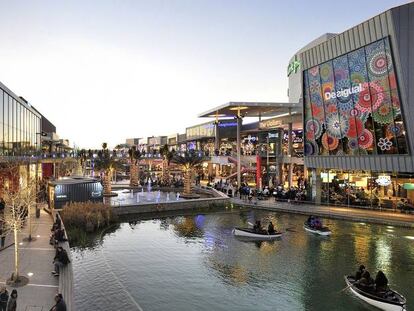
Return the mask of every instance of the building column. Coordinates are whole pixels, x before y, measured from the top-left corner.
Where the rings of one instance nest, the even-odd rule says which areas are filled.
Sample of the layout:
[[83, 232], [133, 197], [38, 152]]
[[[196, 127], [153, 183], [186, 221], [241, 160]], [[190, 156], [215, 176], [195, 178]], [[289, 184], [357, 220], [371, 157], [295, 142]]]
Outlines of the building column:
[[[215, 128], [215, 142], [214, 147], [215, 151], [220, 149], [220, 145], [219, 128], [219, 122], [217, 119], [214, 124]], [[216, 155], [215, 152], [214, 155]]]
[[241, 185], [241, 132], [242, 122], [242, 118], [240, 115], [240, 113], [239, 112], [236, 118], [237, 122], [237, 144], [236, 148], [237, 152], [237, 186], [240, 187]]
[[288, 181], [289, 189], [292, 185], [292, 175], [293, 171], [292, 154], [292, 130], [293, 130], [291, 113], [291, 109], [289, 107], [289, 115], [290, 117], [288, 125], [288, 157], [290, 158], [289, 169], [288, 177]]
[[312, 184], [312, 200], [314, 200], [316, 204], [321, 204], [322, 183], [321, 175], [320, 173], [320, 169], [312, 168]]

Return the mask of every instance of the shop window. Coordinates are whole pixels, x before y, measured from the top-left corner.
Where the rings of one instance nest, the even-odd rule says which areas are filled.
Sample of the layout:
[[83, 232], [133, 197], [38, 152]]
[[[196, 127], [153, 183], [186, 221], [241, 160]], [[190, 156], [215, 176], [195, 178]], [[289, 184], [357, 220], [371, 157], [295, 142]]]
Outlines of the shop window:
[[304, 76], [305, 147], [305, 155], [338, 155], [343, 153], [353, 155], [386, 154], [408, 154], [408, 149], [405, 128], [401, 110], [400, 100], [397, 88], [397, 82], [393, 66], [392, 56], [388, 37], [369, 45], [305, 71]]

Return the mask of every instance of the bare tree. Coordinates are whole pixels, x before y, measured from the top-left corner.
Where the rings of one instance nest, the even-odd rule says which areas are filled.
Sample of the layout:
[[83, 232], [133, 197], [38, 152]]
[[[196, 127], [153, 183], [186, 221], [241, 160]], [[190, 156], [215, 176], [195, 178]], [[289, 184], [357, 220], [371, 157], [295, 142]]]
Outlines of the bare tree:
[[13, 233], [15, 257], [14, 258], [15, 268], [8, 282], [17, 286], [21, 285], [25, 285], [28, 280], [26, 277], [19, 275], [19, 244], [18, 235], [21, 231], [27, 215], [27, 209], [23, 197], [23, 193], [19, 188], [21, 182], [19, 174], [19, 167], [25, 165], [23, 162], [15, 161], [1, 163], [0, 168], [2, 171], [2, 178], [1, 176], [2, 186], [0, 191], [5, 202], [4, 214], [0, 216], [3, 223], [3, 230], [6, 235], [10, 233]]
[[11, 232], [14, 238], [15, 260], [15, 268], [10, 280], [14, 283], [19, 283], [21, 279], [19, 272], [19, 248], [18, 233], [21, 232], [27, 214], [27, 210], [24, 204], [20, 191], [16, 191], [5, 189], [3, 193], [5, 202], [5, 212], [3, 218], [4, 224], [4, 228], [6, 232]]
[[27, 182], [27, 184], [24, 188], [20, 189], [20, 195], [23, 207], [27, 212], [27, 218], [29, 234], [27, 238], [28, 242], [32, 241], [32, 224], [33, 208], [36, 207], [36, 200], [38, 193], [38, 191], [37, 182], [35, 178], [29, 178]]

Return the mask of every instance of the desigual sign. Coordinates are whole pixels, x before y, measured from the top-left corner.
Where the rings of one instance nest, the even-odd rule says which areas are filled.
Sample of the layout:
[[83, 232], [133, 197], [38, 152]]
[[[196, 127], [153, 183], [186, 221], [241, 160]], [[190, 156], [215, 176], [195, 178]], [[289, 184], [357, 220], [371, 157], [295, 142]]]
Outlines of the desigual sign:
[[362, 92], [364, 89], [363, 84], [361, 83], [353, 87], [349, 88], [342, 89], [337, 91], [327, 92], [324, 93], [325, 100], [328, 100], [338, 98], [347, 97], [351, 95], [352, 94], [356, 94]]

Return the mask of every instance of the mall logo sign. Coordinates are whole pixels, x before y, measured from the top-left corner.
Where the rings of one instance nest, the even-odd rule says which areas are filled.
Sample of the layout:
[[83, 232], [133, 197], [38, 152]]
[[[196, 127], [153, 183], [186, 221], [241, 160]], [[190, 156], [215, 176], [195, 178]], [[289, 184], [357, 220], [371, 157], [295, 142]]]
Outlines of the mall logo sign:
[[351, 95], [352, 94], [356, 94], [362, 92], [364, 89], [364, 87], [362, 83], [359, 83], [359, 84], [350, 88], [345, 88], [337, 91], [327, 92], [324, 93], [325, 100], [335, 99], [336, 98], [340, 98], [344, 97], [345, 98]]

